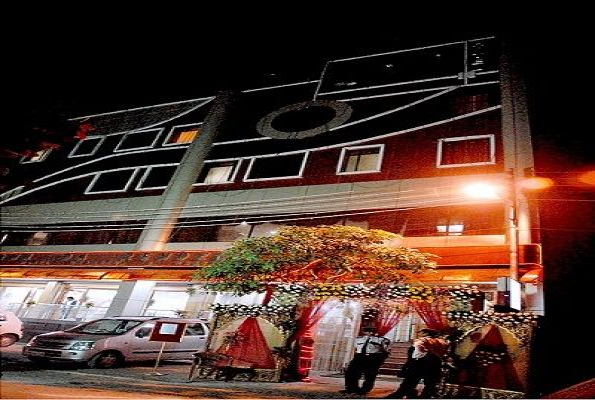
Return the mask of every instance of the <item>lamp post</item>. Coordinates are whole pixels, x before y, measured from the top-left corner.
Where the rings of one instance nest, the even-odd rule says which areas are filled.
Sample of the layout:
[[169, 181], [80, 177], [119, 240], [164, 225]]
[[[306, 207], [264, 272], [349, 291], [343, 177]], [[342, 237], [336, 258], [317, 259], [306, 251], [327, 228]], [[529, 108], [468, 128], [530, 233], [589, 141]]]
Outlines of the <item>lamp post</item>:
[[519, 283], [519, 248], [520, 238], [519, 234], [518, 193], [519, 188], [517, 182], [517, 178], [513, 171], [511, 174], [511, 184], [509, 190], [502, 190], [502, 186], [486, 183], [476, 183], [468, 185], [463, 190], [468, 196], [479, 199], [492, 200], [504, 200], [506, 205], [507, 230], [508, 230], [509, 275], [498, 279], [497, 289], [499, 293], [497, 301], [499, 305], [511, 307], [515, 304], [519, 308], [520, 298], [511, 299], [513, 295], [517, 297], [520, 296]]

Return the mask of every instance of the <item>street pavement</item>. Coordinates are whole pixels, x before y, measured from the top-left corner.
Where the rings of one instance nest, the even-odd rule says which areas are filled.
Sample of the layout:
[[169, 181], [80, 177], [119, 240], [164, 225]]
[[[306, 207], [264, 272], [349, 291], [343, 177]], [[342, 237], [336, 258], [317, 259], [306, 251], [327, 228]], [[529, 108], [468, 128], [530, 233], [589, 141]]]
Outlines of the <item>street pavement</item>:
[[312, 374], [308, 382], [257, 382], [229, 381], [206, 379], [196, 379], [189, 382], [190, 362], [165, 362], [160, 365], [150, 364], [132, 364], [122, 368], [108, 369], [75, 368], [55, 364], [46, 369], [10, 367], [20, 365], [31, 366], [31, 363], [20, 355], [22, 343], [2, 349], [3, 364], [8, 361], [2, 372], [2, 385], [16, 383], [27, 385], [50, 385], [67, 389], [77, 388], [118, 391], [138, 394], [139, 399], [157, 396], [178, 396], [182, 398], [205, 399], [215, 398], [220, 399], [304, 399], [382, 398], [395, 390], [400, 379], [392, 376], [379, 375], [374, 389], [367, 395], [342, 394], [338, 391], [344, 388], [342, 374]]

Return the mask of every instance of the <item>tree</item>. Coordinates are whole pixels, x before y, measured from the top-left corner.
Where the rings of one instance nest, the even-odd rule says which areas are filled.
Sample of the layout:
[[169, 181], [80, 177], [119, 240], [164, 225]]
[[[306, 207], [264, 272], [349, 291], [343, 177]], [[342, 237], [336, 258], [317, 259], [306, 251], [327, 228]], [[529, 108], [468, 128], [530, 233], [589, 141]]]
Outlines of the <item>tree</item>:
[[333, 283], [337, 282], [388, 283], [400, 283], [407, 279], [403, 272], [418, 273], [434, 267], [437, 256], [414, 249], [397, 246], [390, 243], [400, 238], [397, 234], [375, 229], [368, 230], [351, 226], [323, 225], [315, 227], [289, 226], [281, 228], [274, 236], [242, 239], [238, 241], [230, 248], [222, 252], [212, 264], [197, 271], [194, 277], [198, 280], [205, 280], [211, 289], [219, 291], [229, 291], [239, 294], [254, 292], [263, 292], [272, 283]]

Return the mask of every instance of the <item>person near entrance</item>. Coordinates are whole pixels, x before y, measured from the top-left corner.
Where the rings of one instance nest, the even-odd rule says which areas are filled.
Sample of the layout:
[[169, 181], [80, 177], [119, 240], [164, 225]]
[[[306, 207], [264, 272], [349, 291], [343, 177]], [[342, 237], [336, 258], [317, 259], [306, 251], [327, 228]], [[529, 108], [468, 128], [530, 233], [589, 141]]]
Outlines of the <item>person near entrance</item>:
[[423, 389], [421, 393], [421, 398], [427, 399], [436, 398], [442, 371], [443, 359], [448, 354], [449, 342], [439, 337], [441, 332], [427, 328], [420, 331], [420, 337], [415, 340], [408, 354], [408, 359], [403, 367], [402, 374], [403, 380], [397, 390], [384, 398], [393, 399], [407, 398], [407, 399], [420, 397], [417, 387], [423, 378]]
[[[372, 390], [379, 370], [389, 354], [389, 347], [391, 343], [389, 339], [377, 335], [377, 330], [372, 327], [367, 327], [362, 330], [363, 335], [356, 338], [355, 345], [355, 353], [346, 370], [345, 375], [345, 389], [340, 392], [345, 393], [349, 393], [366, 394]], [[364, 379], [360, 388], [359, 382], [363, 375]]]
[[77, 300], [72, 296], [68, 296], [62, 307], [62, 312], [61, 319], [68, 319], [72, 310], [77, 304]]

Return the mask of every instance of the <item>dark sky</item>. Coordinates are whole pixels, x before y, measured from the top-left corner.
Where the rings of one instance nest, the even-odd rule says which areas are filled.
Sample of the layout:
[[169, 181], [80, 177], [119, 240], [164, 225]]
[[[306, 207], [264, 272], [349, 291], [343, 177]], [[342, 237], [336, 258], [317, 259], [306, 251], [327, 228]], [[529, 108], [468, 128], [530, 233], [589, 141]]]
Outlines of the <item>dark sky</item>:
[[131, 9], [124, 12], [106, 7], [93, 12], [64, 14], [56, 18], [43, 16], [43, 10], [27, 17], [27, 24], [13, 33], [5, 51], [9, 54], [8, 73], [4, 76], [15, 89], [16, 107], [28, 109], [49, 105], [60, 109], [70, 116], [75, 116], [200, 97], [222, 89], [259, 87], [264, 84], [274, 84], [283, 77], [289, 76], [298, 79], [317, 79], [323, 65], [329, 59], [396, 50], [412, 46], [488, 35], [499, 29], [495, 23], [478, 22], [461, 24], [454, 20], [446, 20], [436, 24], [422, 18], [418, 20], [378, 6], [361, 9], [344, 6], [344, 10], [322, 12], [312, 8], [286, 4], [284, 10], [264, 9], [260, 12], [253, 10], [246, 14], [234, 8], [234, 12], [203, 13], [191, 8], [165, 11], [160, 8], [137, 14]]
[[[539, 121], [546, 129], [557, 131], [562, 120], [555, 118], [561, 107], [567, 114], [575, 104], [567, 99], [575, 96], [575, 85], [568, 85], [569, 77], [577, 74], [572, 60], [580, 54], [583, 66], [588, 56], [582, 44], [587, 42], [577, 19], [564, 21], [564, 25], [547, 21], [541, 9], [539, 18], [500, 6], [474, 15], [462, 14], [456, 6], [435, 12], [429, 17], [421, 13], [396, 12], [391, 1], [358, 8], [342, 3], [340, 9], [322, 11], [304, 3], [283, 4], [285, 8], [238, 9], [238, 3], [227, 3], [223, 1], [215, 12], [203, 12], [190, 2], [187, 7], [153, 8], [144, 3], [127, 3], [127, 9], [107, 3], [92, 10], [56, 10], [56, 4], [15, 14], [21, 23], [6, 36], [4, 77], [11, 105], [7, 113], [13, 119], [28, 119], [33, 111], [53, 112], [72, 117], [200, 97], [231, 88], [243, 89], [275, 84], [284, 78], [293, 77], [297, 80], [317, 79], [326, 60], [401, 49], [446, 41], [473, 38], [494, 34], [513, 39], [527, 71], [538, 112], [548, 117]], [[555, 10], [563, 20], [563, 12]]]

